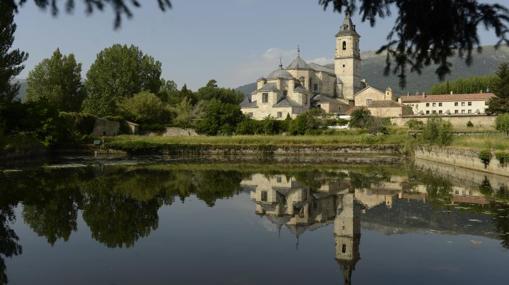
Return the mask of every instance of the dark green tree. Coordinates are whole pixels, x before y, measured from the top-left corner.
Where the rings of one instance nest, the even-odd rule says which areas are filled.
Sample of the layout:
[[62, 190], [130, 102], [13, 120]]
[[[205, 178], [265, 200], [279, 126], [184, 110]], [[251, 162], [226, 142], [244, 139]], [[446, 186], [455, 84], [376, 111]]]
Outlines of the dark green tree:
[[489, 92], [493, 91], [497, 76], [491, 75], [487, 76], [479, 76], [456, 80], [454, 81], [447, 81], [443, 83], [439, 83], [432, 86], [431, 94], [447, 94], [451, 93], [458, 94], [463, 94], [485, 92]]
[[208, 135], [219, 135], [217, 134], [228, 135], [233, 134], [236, 129], [238, 124], [242, 121], [243, 115], [238, 104], [224, 103], [216, 99], [203, 102], [203, 112], [196, 125], [196, 130], [200, 133]]
[[27, 101], [32, 102], [44, 100], [51, 104], [59, 111], [72, 112], [79, 111], [85, 95], [81, 78], [81, 64], [77, 63], [73, 54], [67, 55], [63, 55], [58, 48], [49, 59], [45, 59], [34, 68], [29, 74], [27, 81]]
[[498, 114], [509, 113], [509, 63], [505, 63], [501, 65], [496, 73], [497, 77], [493, 86], [493, 91], [496, 96], [489, 101], [489, 107], [487, 111], [490, 114]]
[[17, 49], [12, 49], [14, 41], [14, 34], [16, 30], [16, 25], [14, 22], [14, 8], [13, 3], [9, 3], [9, 1], [0, 1], [0, 103], [10, 102], [16, 97], [19, 89], [19, 84], [15, 81], [15, 77], [24, 69], [23, 63], [28, 58], [28, 54]]
[[505, 114], [498, 115], [496, 119], [496, 129], [499, 131], [503, 132], [507, 135], [509, 135], [509, 113], [505, 113]]
[[125, 99], [133, 96], [142, 91], [148, 91], [155, 94], [159, 92], [161, 85], [161, 63], [150, 56], [146, 55], [137, 47], [117, 44], [100, 52], [87, 73], [87, 79], [85, 85], [87, 92], [87, 97], [83, 104], [83, 111], [100, 116], [115, 115], [119, 115], [119, 103]]
[[144, 91], [139, 93], [132, 97], [124, 99], [120, 104], [120, 108], [125, 118], [134, 122], [144, 124], [159, 124], [168, 123], [170, 119], [170, 114], [163, 102], [155, 95], [149, 92]]

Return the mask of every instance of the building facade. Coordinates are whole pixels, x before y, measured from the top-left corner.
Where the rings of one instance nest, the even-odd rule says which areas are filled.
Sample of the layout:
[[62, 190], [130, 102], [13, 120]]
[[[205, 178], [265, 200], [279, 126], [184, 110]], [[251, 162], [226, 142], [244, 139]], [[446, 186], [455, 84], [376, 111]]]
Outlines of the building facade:
[[488, 107], [488, 103], [491, 98], [496, 96], [492, 93], [478, 93], [476, 94], [456, 94], [434, 95], [428, 95], [424, 94], [420, 95], [403, 96], [399, 98], [399, 103], [411, 107], [414, 115], [431, 115], [435, 114], [444, 116], [449, 115], [485, 115]]

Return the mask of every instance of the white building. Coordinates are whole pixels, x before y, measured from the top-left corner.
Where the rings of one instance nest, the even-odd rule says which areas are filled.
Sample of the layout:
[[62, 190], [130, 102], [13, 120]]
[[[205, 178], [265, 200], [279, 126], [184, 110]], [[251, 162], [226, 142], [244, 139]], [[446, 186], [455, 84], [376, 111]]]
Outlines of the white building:
[[415, 115], [431, 115], [435, 114], [440, 115], [482, 115], [486, 114], [486, 110], [488, 107], [488, 103], [491, 98], [496, 96], [492, 93], [479, 93], [475, 94], [456, 94], [434, 95], [409, 95], [400, 97], [399, 102], [404, 105], [411, 107]]

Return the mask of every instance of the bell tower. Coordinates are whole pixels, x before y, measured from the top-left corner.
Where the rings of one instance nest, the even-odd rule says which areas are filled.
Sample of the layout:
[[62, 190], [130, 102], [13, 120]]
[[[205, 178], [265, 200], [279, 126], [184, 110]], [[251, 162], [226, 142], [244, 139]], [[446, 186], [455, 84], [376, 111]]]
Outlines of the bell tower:
[[347, 12], [344, 20], [339, 32], [336, 35], [335, 70], [338, 85], [339, 97], [346, 100], [354, 100], [354, 95], [362, 88], [360, 70], [361, 72], [361, 62], [359, 44], [360, 36], [356, 31], [356, 27], [352, 22], [350, 14]]

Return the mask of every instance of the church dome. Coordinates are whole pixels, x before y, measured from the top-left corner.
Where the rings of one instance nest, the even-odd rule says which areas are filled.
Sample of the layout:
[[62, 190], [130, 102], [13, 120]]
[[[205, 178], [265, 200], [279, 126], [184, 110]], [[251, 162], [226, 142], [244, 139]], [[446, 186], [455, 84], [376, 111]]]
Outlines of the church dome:
[[283, 69], [277, 69], [269, 74], [268, 79], [270, 80], [281, 79], [290, 80], [295, 78], [287, 71]]
[[294, 59], [287, 68], [287, 69], [292, 70], [308, 70], [312, 68], [299, 56], [296, 56], [298, 57]]

